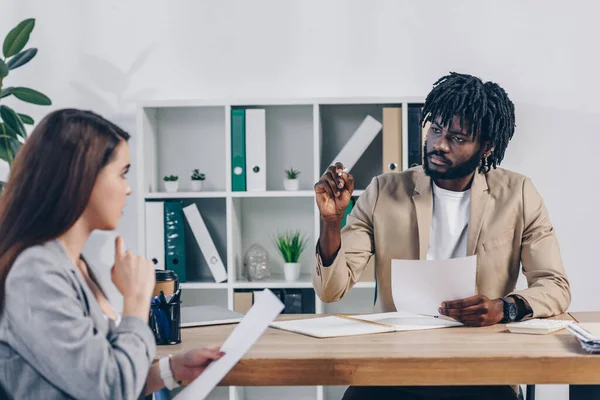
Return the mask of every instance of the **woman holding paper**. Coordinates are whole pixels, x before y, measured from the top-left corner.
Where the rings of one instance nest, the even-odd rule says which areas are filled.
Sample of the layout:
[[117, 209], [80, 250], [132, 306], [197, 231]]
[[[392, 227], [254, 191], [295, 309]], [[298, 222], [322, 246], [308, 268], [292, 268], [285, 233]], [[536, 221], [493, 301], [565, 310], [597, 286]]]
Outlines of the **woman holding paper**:
[[10, 178], [0, 198], [0, 372], [0, 384], [8, 396], [17, 399], [35, 398], [54, 399], [70, 398], [117, 399], [141, 398], [166, 386], [172, 388], [181, 380], [193, 380], [212, 361], [223, 356], [219, 349], [197, 349], [152, 363], [156, 352], [154, 336], [148, 326], [150, 300], [155, 281], [154, 269], [151, 262], [126, 250], [122, 237], [116, 239], [115, 263], [111, 272], [112, 280], [124, 298], [123, 314], [119, 315], [112, 309], [94, 273], [80, 253], [93, 230], [115, 230], [131, 189], [125, 177], [130, 167], [127, 132], [92, 112], [70, 109], [52, 112], [41, 121], [20, 150], [12, 166]]

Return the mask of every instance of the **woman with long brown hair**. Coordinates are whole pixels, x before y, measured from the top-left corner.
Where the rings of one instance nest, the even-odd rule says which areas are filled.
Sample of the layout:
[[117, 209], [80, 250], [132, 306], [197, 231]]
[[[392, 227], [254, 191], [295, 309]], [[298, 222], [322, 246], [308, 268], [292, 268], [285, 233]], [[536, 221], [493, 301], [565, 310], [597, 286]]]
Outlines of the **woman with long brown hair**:
[[120, 236], [116, 241], [115, 264], [111, 272], [112, 280], [125, 299], [121, 316], [112, 309], [90, 266], [81, 255], [82, 249], [93, 230], [112, 230], [116, 228], [131, 189], [125, 178], [130, 166], [127, 133], [107, 120], [89, 111], [63, 109], [51, 113], [42, 120], [20, 150], [13, 164], [8, 181], [0, 197], [0, 385], [14, 399], [37, 398], [52, 399], [75, 398], [98, 399], [126, 399], [141, 398], [164, 387], [174, 387], [179, 380], [194, 380], [211, 361], [223, 356], [219, 349], [197, 349], [151, 364], [156, 352], [154, 336], [148, 326], [150, 300], [155, 281], [153, 263], [127, 251]]

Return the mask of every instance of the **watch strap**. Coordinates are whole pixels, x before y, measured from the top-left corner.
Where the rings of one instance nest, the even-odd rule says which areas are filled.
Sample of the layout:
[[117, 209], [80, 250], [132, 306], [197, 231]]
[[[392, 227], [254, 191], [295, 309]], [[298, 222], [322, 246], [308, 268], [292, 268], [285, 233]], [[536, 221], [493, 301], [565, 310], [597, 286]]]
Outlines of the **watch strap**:
[[170, 362], [172, 355], [167, 356], [169, 357], [164, 357], [159, 360], [159, 367], [160, 375], [167, 389], [171, 390], [180, 386], [178, 382], [174, 379], [171, 367]]

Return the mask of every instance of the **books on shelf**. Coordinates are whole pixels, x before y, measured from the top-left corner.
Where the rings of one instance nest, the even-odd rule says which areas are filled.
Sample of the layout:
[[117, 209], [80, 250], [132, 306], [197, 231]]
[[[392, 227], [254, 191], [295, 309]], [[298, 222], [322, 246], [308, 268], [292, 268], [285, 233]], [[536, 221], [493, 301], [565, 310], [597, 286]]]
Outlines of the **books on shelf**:
[[184, 213], [187, 220], [198, 245], [207, 264], [214, 278], [217, 283], [222, 282], [227, 280], [227, 273], [224, 265], [202, 217], [195, 203], [183, 208]]
[[246, 109], [246, 126], [245, 130], [246, 134], [246, 169], [247, 191], [266, 191], [266, 117], [264, 109]]
[[173, 270], [177, 275], [180, 282], [186, 282], [186, 267], [184, 223], [181, 202], [177, 201], [154, 201], [145, 203], [145, 221], [146, 225], [145, 236], [145, 256], [152, 261], [156, 269], [163, 269]]
[[401, 172], [403, 163], [402, 156], [402, 107], [385, 107], [382, 109], [383, 131], [383, 142], [382, 146], [383, 150], [383, 173], [394, 172]]
[[435, 329], [462, 326], [461, 322], [440, 317], [422, 315], [403, 312], [390, 312], [384, 313], [361, 315], [347, 315], [337, 314], [332, 316], [273, 322], [271, 326], [278, 329], [285, 330], [318, 338], [324, 338], [363, 335], [380, 333], [404, 331]]
[[422, 105], [418, 104], [410, 104], [408, 107], [408, 163], [409, 168], [422, 164], [423, 156], [423, 148], [426, 136], [426, 134], [420, 124], [420, 122], [422, 115]]
[[231, 145], [232, 191], [266, 191], [266, 118], [265, 109], [233, 109], [231, 112]]
[[145, 202], [145, 257], [153, 262], [156, 269], [165, 270], [165, 249], [164, 210], [164, 202]]
[[[350, 172], [352, 168], [358, 161], [382, 128], [382, 124], [370, 115], [367, 115], [350, 139], [348, 140], [341, 150], [328, 165], [327, 168], [337, 162], [341, 162]], [[324, 174], [327, 171], [323, 171]]]
[[177, 275], [180, 282], [184, 284], [187, 280], [186, 266], [187, 266], [185, 242], [184, 215], [187, 220], [203, 255], [217, 284], [228, 279], [225, 267], [216, 249], [215, 245], [195, 204], [183, 208], [181, 201], [172, 200], [170, 201], [153, 201], [145, 203], [145, 256], [154, 262], [156, 269], [166, 269], [173, 270]]
[[245, 109], [232, 109], [231, 114], [231, 169], [232, 191], [246, 191], [246, 142]]
[[177, 275], [180, 282], [187, 282], [186, 265], [185, 233], [184, 228], [184, 219], [182, 209], [182, 205], [180, 201], [168, 201], [164, 203], [164, 227], [165, 249], [165, 268], [174, 271]]

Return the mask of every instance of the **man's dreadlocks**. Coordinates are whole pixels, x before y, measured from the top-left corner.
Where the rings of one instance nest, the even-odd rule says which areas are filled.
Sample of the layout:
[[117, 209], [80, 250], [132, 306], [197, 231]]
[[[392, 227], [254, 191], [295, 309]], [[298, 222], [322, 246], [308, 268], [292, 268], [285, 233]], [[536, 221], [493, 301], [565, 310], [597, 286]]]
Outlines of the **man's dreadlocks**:
[[423, 109], [421, 122], [422, 128], [428, 122], [440, 117], [442, 126], [449, 125], [456, 114], [460, 117], [460, 127], [464, 127], [465, 119], [468, 123], [468, 134], [472, 136], [479, 135], [483, 141], [489, 141], [494, 150], [488, 160], [489, 168], [480, 167], [480, 171], [487, 172], [491, 167], [495, 168], [502, 161], [506, 148], [514, 133], [515, 121], [514, 106], [505, 91], [498, 84], [491, 82], [483, 83], [481, 79], [470, 75], [452, 72], [434, 83], [434, 88], [427, 96]]

